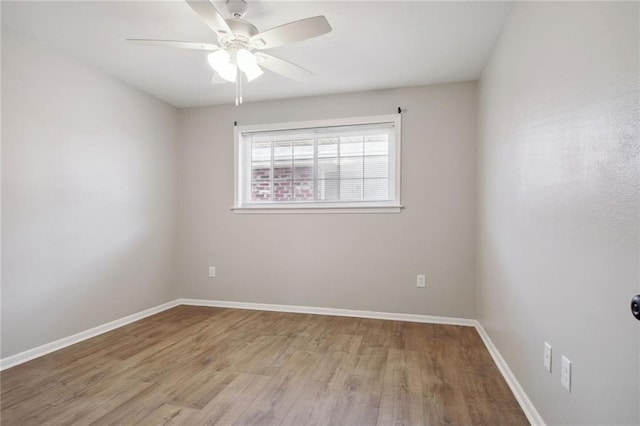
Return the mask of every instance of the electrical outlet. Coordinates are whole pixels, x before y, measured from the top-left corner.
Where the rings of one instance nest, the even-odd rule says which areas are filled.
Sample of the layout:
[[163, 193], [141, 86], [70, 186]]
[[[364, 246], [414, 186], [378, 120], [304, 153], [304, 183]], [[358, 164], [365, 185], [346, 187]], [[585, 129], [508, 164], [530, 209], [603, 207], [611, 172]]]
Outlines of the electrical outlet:
[[216, 275], [216, 267], [214, 266], [210, 266], [209, 269], [209, 277], [215, 277]]
[[550, 344], [546, 342], [544, 344], [544, 365], [547, 371], [551, 373], [552, 355], [552, 348]]
[[561, 384], [571, 393], [571, 361], [564, 356], [562, 356], [561, 375]]
[[425, 275], [417, 275], [417, 286], [418, 288], [422, 288], [426, 287], [426, 279]]

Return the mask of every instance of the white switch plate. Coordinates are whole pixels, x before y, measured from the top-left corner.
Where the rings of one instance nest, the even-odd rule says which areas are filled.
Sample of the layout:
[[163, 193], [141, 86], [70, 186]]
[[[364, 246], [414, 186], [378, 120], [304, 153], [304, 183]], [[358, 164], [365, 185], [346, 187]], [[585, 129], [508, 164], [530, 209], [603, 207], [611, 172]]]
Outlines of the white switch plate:
[[216, 275], [216, 270], [215, 266], [210, 266], [209, 269], [209, 277], [215, 277]]
[[571, 361], [564, 356], [562, 356], [561, 377], [561, 383], [570, 393], [571, 389]]
[[417, 286], [418, 288], [422, 288], [426, 287], [426, 279], [425, 275], [417, 275]]
[[544, 365], [547, 371], [551, 373], [552, 355], [552, 348], [550, 344], [546, 342], [544, 344]]

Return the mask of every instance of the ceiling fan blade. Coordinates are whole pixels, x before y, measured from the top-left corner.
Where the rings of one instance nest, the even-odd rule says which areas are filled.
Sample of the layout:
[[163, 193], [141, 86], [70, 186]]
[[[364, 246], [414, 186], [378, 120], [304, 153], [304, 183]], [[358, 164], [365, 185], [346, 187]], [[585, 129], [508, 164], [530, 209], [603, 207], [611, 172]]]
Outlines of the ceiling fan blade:
[[317, 16], [288, 23], [265, 31], [255, 35], [249, 39], [249, 43], [257, 49], [267, 49], [308, 39], [322, 35], [332, 31], [331, 27], [327, 20], [324, 16]]
[[305, 81], [314, 76], [312, 72], [304, 68], [282, 59], [262, 52], [258, 52], [254, 54], [258, 60], [258, 65], [288, 78], [299, 81]]
[[214, 44], [206, 43], [188, 42], [184, 41], [164, 40], [140, 39], [127, 39], [128, 42], [138, 45], [150, 46], [159, 47], [165, 47], [185, 49], [189, 49], [210, 51], [214, 51], [220, 49], [220, 47]]
[[187, 4], [192, 8], [207, 25], [210, 28], [217, 34], [231, 35], [232, 33], [230, 27], [214, 5], [208, 0], [186, 0]]

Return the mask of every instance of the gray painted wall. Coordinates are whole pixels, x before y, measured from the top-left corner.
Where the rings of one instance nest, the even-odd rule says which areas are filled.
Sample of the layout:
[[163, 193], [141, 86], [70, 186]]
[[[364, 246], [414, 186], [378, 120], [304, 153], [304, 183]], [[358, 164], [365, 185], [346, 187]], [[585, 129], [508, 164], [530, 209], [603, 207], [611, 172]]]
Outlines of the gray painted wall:
[[[476, 83], [459, 83], [435, 86], [244, 104], [240, 107], [226, 106], [182, 110], [180, 120], [180, 203], [179, 211], [180, 293], [182, 297], [435, 315], [475, 318], [475, 215]], [[399, 105], [405, 108], [402, 132], [402, 202], [407, 208], [400, 214], [294, 214], [241, 215], [233, 213], [233, 123], [254, 124], [386, 114], [394, 113]], [[427, 274], [427, 289], [416, 289], [416, 274]], [[217, 266], [217, 278], [207, 278], [208, 264]]]
[[[639, 53], [638, 3], [516, 3], [482, 78], [480, 87], [479, 210], [479, 319], [545, 420], [551, 424], [637, 424], [639, 416], [638, 323], [629, 313], [630, 298], [639, 291], [639, 222], [640, 146], [638, 138], [639, 108]], [[570, 395], [560, 384], [560, 358], [564, 353], [573, 363], [573, 383]], [[543, 367], [543, 341], [553, 345], [553, 369], [550, 375]]]
[[176, 227], [176, 157], [177, 113], [175, 109], [114, 79], [3, 28], [2, 34], [2, 323], [2, 358], [70, 335], [174, 299], [172, 287], [175, 269]]

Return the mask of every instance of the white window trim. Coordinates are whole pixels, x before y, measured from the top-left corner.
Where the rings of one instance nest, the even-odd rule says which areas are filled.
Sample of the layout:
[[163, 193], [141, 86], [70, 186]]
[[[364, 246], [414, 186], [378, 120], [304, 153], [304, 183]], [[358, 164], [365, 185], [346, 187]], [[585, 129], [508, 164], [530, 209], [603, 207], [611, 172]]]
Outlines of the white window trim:
[[[234, 131], [234, 205], [231, 209], [234, 213], [247, 214], [291, 213], [295, 214], [308, 213], [312, 214], [323, 213], [399, 213], [404, 208], [401, 202], [401, 114], [384, 115], [296, 122], [235, 126]], [[245, 163], [241, 160], [244, 155], [241, 137], [242, 133], [275, 131], [280, 130], [300, 130], [312, 128], [375, 124], [382, 124], [384, 123], [393, 123], [395, 134], [395, 157], [394, 182], [395, 200], [391, 201], [375, 202], [366, 201], [333, 203], [327, 202], [310, 204], [309, 202], [273, 203], [266, 203], [242, 205], [243, 172], [242, 167]]]

